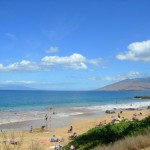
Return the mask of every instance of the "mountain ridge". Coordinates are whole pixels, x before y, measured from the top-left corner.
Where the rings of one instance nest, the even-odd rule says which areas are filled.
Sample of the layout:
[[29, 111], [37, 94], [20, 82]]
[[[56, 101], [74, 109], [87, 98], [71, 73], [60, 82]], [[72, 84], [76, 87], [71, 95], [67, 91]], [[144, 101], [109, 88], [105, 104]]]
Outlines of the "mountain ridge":
[[147, 78], [141, 78], [127, 79], [111, 84], [98, 89], [96, 90], [99, 91], [119, 91], [128, 90], [126, 91], [131, 90], [136, 90], [134, 91], [143, 90], [150, 90], [150, 77], [145, 77]]

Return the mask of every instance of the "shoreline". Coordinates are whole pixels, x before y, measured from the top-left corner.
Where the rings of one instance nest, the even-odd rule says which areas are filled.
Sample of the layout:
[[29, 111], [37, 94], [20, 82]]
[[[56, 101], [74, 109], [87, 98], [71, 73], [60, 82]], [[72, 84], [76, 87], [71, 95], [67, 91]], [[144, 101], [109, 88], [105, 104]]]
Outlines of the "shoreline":
[[[48, 119], [48, 127], [53, 128], [53, 127], [57, 128], [61, 128], [67, 126], [69, 124], [70, 120], [80, 119], [89, 118], [95, 118], [99, 116], [101, 116], [105, 114], [105, 113], [101, 111], [96, 113], [94, 112], [86, 112], [79, 114], [73, 115], [66, 117], [59, 117], [51, 116], [50, 115], [51, 119]], [[29, 131], [31, 126], [34, 128], [39, 128], [45, 124], [46, 123], [44, 119], [33, 119], [31, 120], [21, 121], [11, 122], [0, 124], [0, 129], [6, 131]]]
[[[96, 117], [89, 117], [89, 115], [88, 114], [84, 116], [77, 118], [73, 118], [69, 120], [68, 121], [64, 126], [58, 127], [52, 126], [52, 128], [49, 128], [48, 131], [44, 132], [39, 132], [34, 131], [34, 127], [32, 133], [30, 133], [28, 129], [28, 131], [16, 130], [18, 131], [6, 131], [7, 134], [11, 134], [12, 132], [14, 133], [16, 138], [19, 138], [19, 133], [22, 132], [24, 133], [24, 142], [22, 146], [26, 148], [28, 147], [29, 143], [33, 142], [36, 143], [40, 144], [42, 146], [47, 150], [48, 149], [50, 149], [50, 146], [53, 146], [59, 143], [55, 142], [49, 142], [50, 137], [53, 135], [60, 139], [63, 137], [65, 139], [64, 142], [61, 142], [61, 145], [66, 145], [66, 144], [71, 141], [67, 138], [73, 133], [69, 133], [67, 132], [70, 126], [72, 125], [73, 127], [73, 132], [76, 132], [78, 136], [79, 135], [84, 133], [90, 129], [96, 127], [97, 124], [101, 121], [107, 120], [106, 121], [106, 123], [110, 122], [113, 118], [113, 116], [117, 116], [118, 112], [120, 112], [119, 108], [118, 110], [114, 110], [117, 112], [114, 114], [103, 114], [102, 116]], [[122, 110], [124, 111], [120, 114], [122, 119], [122, 117], [129, 119], [129, 121], [136, 112], [137, 116], [139, 119], [140, 120], [148, 116], [150, 116], [150, 109], [142, 109], [144, 108], [137, 110]], [[141, 115], [140, 116], [140, 111], [143, 114]], [[42, 141], [48, 141], [46, 142], [40, 142]]]
[[[91, 119], [106, 115], [108, 113], [104, 113], [107, 111], [97, 110], [98, 111], [93, 110], [91, 111], [85, 110], [83, 110], [81, 114], [81, 112], [79, 108], [77, 113], [75, 109], [74, 111], [73, 109], [72, 114], [69, 115], [71, 116], [65, 116], [59, 117], [54, 115], [50, 115], [48, 118], [48, 122], [47, 122], [49, 127], [61, 128], [68, 125], [70, 121], [70, 120], [83, 119], [87, 119], [85, 118]], [[45, 120], [43, 119], [31, 119], [29, 120], [25, 120], [3, 123], [0, 124], [0, 128], [1, 130], [10, 131], [14, 131], [12, 130], [19, 131], [29, 131], [31, 126], [34, 128], [39, 128], [45, 124]], [[139, 110], [139, 111], [147, 109], [147, 107], [141, 107], [137, 108], [129, 107], [127, 108], [114, 108], [108, 111], [112, 112], [116, 112], [117, 114], [120, 110], [127, 111], [134, 111]], [[45, 114], [47, 113], [46, 111]]]
[[78, 106], [66, 107], [51, 107], [51, 110], [48, 106], [46, 109], [42, 110], [30, 110], [12, 111], [8, 112], [10, 111], [4, 112], [6, 111], [0, 111], [1, 116], [0, 119], [0, 129], [11, 130], [27, 130], [32, 126], [35, 128], [41, 127], [45, 118], [44, 117], [47, 113], [48, 115], [48, 117], [51, 118], [51, 122], [48, 122], [48, 124], [51, 124], [52, 122], [52, 126], [58, 127], [62, 127], [66, 125], [67, 125], [69, 120], [84, 118], [96, 118], [96, 117], [104, 115], [106, 110], [110, 110], [114, 111], [121, 110], [127, 110], [142, 109], [146, 109], [147, 106], [150, 106], [150, 101], [147, 102], [143, 101], [141, 102], [127, 103], [120, 104], [122, 103], [115, 104], [97, 105], [82, 106], [76, 107]]

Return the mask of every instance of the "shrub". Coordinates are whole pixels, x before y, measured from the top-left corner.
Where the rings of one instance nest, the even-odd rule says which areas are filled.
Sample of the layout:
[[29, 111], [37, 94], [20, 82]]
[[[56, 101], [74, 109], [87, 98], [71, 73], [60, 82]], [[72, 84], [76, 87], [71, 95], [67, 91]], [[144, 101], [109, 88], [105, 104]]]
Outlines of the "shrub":
[[140, 121], [127, 122], [123, 122], [118, 124], [108, 125], [100, 127], [96, 127], [83, 134], [79, 136], [73, 141], [69, 143], [69, 144], [64, 147], [63, 146], [63, 150], [68, 150], [71, 144], [75, 145], [76, 149], [83, 150], [91, 149], [92, 148], [100, 144], [107, 144], [112, 143], [123, 138], [127, 136], [137, 135], [143, 132], [150, 124], [150, 117], [148, 117]]

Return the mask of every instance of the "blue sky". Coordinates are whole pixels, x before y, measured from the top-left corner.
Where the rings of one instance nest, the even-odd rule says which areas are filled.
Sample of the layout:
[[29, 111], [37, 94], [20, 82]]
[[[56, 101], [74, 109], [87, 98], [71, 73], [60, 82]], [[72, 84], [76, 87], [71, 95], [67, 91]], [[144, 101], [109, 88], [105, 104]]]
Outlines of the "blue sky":
[[33, 1], [25, 0], [1, 0], [0, 3], [0, 85], [21, 85], [40, 89], [59, 90], [92, 90], [128, 78], [145, 77], [150, 76], [150, 4], [150, 0], [84, 0], [42, 0]]

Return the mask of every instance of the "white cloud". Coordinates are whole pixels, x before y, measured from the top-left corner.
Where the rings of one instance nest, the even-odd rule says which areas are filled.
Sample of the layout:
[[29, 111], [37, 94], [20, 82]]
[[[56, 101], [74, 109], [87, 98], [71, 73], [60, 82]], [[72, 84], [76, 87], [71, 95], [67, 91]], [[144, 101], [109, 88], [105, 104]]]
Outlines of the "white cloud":
[[14, 71], [32, 71], [40, 69], [39, 68], [39, 67], [35, 62], [31, 62], [26, 60], [22, 60], [21, 62], [16, 62], [12, 64], [7, 65], [9, 66], [2, 66], [4, 65], [0, 64], [0, 71], [7, 71], [5, 72]]
[[33, 62], [25, 60], [19, 61], [21, 62], [17, 62], [7, 65], [9, 66], [5, 66], [2, 64], [0, 64], [0, 71], [2, 72], [19, 71], [48, 71], [53, 68], [55, 69], [56, 66], [56, 68], [59, 67], [64, 69], [75, 70], [83, 70], [88, 69], [88, 65], [97, 66], [99, 66], [101, 64], [102, 60], [98, 58], [99, 59], [88, 59], [84, 56], [80, 54], [76, 53], [75, 53], [70, 56], [46, 56], [42, 58], [39, 62]]
[[122, 80], [135, 78], [139, 76], [141, 74], [139, 72], [135, 71], [131, 71], [126, 74], [119, 74], [115, 76], [111, 76], [99, 77], [101, 76], [97, 77], [99, 76], [95, 77], [90, 77], [87, 79], [92, 80], [97, 80], [112, 81], [121, 81]]
[[50, 66], [50, 67], [54, 65], [60, 65], [64, 66], [64, 68], [79, 70], [80, 69], [87, 69], [87, 67], [85, 63], [86, 59], [85, 57], [80, 54], [75, 53], [70, 56], [61, 57], [59, 56], [45, 56], [45, 57], [41, 59], [42, 64], [45, 65]]
[[51, 47], [44, 52], [48, 53], [55, 53], [59, 51], [59, 47]]
[[65, 68], [76, 70], [78, 70], [87, 69], [87, 65], [85, 63], [81, 62], [82, 63], [76, 63], [68, 64]]
[[3, 70], [4, 70], [4, 68], [3, 64], [0, 64], [0, 71]]
[[14, 63], [9, 65], [8, 67], [7, 65], [7, 70], [10, 71], [26, 71], [27, 70], [32, 71], [40, 69], [39, 68], [36, 63], [24, 60], [23, 60], [20, 62]]
[[102, 80], [109, 81], [119, 81], [124, 80], [130, 78], [128, 76], [124, 75], [119, 75], [115, 76], [106, 76], [101, 78]]
[[140, 61], [150, 62], [150, 40], [146, 40], [148, 41], [139, 42], [131, 43], [128, 47], [128, 52], [127, 50], [124, 54], [120, 54], [116, 56], [117, 59], [122, 60], [127, 60], [138, 61], [142, 60]]
[[127, 75], [127, 76], [132, 78], [137, 77], [140, 73], [136, 71], [130, 71]]
[[120, 74], [116, 76], [108, 76], [101, 78], [102, 80], [109, 81], [121, 81], [122, 80], [135, 78], [139, 76], [141, 74], [139, 72], [135, 71], [131, 71], [126, 74], [120, 75]]
[[33, 84], [37, 82], [34, 81], [27, 81], [29, 80], [25, 81], [27, 80], [20, 81], [6, 80], [7, 81], [3, 81], [2, 84]]
[[87, 60], [88, 63], [94, 65], [94, 66], [98, 66], [102, 64], [102, 59], [100, 58], [96, 58], [98, 59], [93, 59]]

